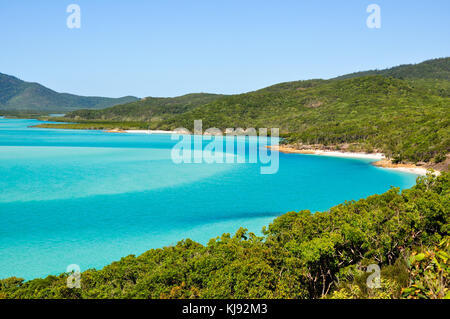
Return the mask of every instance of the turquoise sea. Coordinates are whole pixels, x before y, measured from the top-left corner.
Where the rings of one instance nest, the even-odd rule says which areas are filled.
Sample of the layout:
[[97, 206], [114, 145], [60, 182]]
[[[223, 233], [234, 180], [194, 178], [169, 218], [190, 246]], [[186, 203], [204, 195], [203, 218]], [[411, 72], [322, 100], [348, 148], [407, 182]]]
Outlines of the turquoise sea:
[[180, 239], [189, 238], [203, 243], [223, 233], [233, 233], [242, 225], [257, 234], [277, 216], [289, 211], [308, 209], [315, 211], [327, 209], [346, 200], [355, 200], [388, 190], [392, 186], [407, 188], [415, 184], [416, 175], [381, 169], [370, 165], [371, 160], [292, 154], [280, 154], [279, 171], [272, 175], [260, 175], [260, 164], [175, 164], [171, 159], [171, 150], [176, 143], [169, 135], [120, 134], [92, 131], [39, 129], [28, 127], [40, 123], [36, 120], [0, 119], [0, 278], [15, 276], [27, 279], [65, 272], [68, 265], [77, 263], [82, 269], [98, 268], [129, 254], [138, 255], [149, 249], [176, 244]]

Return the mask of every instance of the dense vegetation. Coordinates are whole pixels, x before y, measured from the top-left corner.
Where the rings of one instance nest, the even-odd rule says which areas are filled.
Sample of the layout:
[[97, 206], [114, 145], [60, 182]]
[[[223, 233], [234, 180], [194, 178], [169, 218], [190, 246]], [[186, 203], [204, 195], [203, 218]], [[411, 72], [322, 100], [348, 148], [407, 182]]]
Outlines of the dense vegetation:
[[0, 109], [0, 116], [4, 116], [8, 118], [34, 119], [35, 118], [47, 118], [50, 116], [50, 112], [41, 111], [25, 110], [4, 110]]
[[[329, 211], [312, 213], [308, 211], [291, 212], [277, 218], [268, 228], [263, 230], [264, 236], [259, 237], [240, 228], [234, 236], [226, 234], [212, 240], [205, 246], [187, 239], [180, 242], [175, 246], [150, 250], [138, 257], [130, 255], [99, 270], [85, 270], [81, 277], [81, 289], [66, 288], [67, 274], [28, 281], [16, 278], [0, 280], [0, 298], [7, 298], [439, 298], [450, 297], [449, 289], [450, 173], [444, 173], [438, 178], [430, 176], [419, 178], [415, 187], [401, 192], [396, 187], [381, 195], [374, 195], [362, 200], [349, 202], [333, 207]], [[381, 288], [368, 288], [366, 281], [369, 275], [366, 270], [371, 263], [381, 266]]]
[[[354, 151], [381, 151], [396, 162], [442, 162], [450, 150], [450, 58], [427, 61], [416, 65], [401, 66], [387, 70], [358, 73], [331, 80], [314, 80], [283, 83], [253, 92], [230, 96], [192, 95], [171, 99], [150, 99], [96, 111], [78, 111], [68, 114], [64, 120], [71, 121], [92, 122], [92, 128], [111, 125], [105, 122], [133, 121], [143, 122], [142, 126], [154, 129], [174, 129], [181, 126], [192, 130], [194, 120], [202, 119], [204, 128], [217, 127], [222, 129], [241, 127], [278, 127], [286, 138], [286, 142], [301, 147], [348, 149]], [[195, 103], [190, 101], [195, 97]]]
[[350, 78], [355, 77], [371, 75], [380, 75], [398, 78], [403, 79], [407, 78], [416, 79], [437, 79], [450, 81], [450, 58], [439, 58], [430, 60], [417, 64], [410, 64], [402, 65], [395, 67], [383, 70], [373, 70], [353, 73], [345, 75], [338, 77], [338, 79]]
[[195, 119], [203, 119], [204, 127], [279, 127], [282, 133], [288, 133], [287, 142], [311, 145], [318, 147], [344, 147], [350, 144], [353, 150], [371, 151], [380, 150], [397, 161], [406, 160], [416, 162], [420, 161], [443, 160], [450, 149], [450, 98], [430, 93], [428, 89], [420, 87], [414, 88], [408, 81], [380, 76], [369, 76], [357, 78], [316, 82], [311, 86], [304, 86], [312, 83], [295, 82], [250, 93], [223, 98], [204, 106], [173, 117], [160, 126], [164, 128], [186, 127], [191, 128]]
[[75, 111], [67, 115], [68, 119], [80, 119], [90, 120], [117, 121], [151, 122], [160, 120], [166, 118], [170, 115], [183, 113], [201, 105], [209, 103], [221, 97], [221, 95], [202, 93], [185, 95], [173, 98], [160, 98], [148, 97], [138, 101], [101, 110], [81, 110]]
[[99, 108], [104, 108], [119, 104], [127, 103], [137, 100], [137, 97], [128, 96], [120, 98], [91, 97], [79, 96], [71, 94], [56, 92], [37, 83], [32, 83], [23, 81], [15, 77], [0, 73], [0, 110], [20, 110], [30, 112], [46, 111], [58, 113], [59, 112], [66, 112], [82, 108], [88, 108], [92, 109]]
[[[100, 110], [89, 110], [85, 109], [72, 112], [68, 114], [63, 118], [52, 118], [51, 121], [64, 122], [76, 122], [74, 123], [67, 123], [56, 126], [58, 127], [68, 129], [148, 129], [156, 126], [153, 124], [176, 114], [181, 114], [198, 106], [206, 104], [220, 98], [222, 95], [202, 93], [190, 94], [173, 98], [160, 98], [148, 97], [141, 100]], [[54, 128], [55, 124], [42, 124], [38, 127], [45, 128]]]

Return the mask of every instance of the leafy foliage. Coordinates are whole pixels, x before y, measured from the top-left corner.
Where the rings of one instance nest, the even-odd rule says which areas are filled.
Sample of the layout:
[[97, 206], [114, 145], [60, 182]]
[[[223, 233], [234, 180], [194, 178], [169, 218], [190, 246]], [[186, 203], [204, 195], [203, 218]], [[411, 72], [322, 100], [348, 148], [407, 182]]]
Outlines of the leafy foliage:
[[446, 237], [438, 246], [431, 249], [427, 249], [422, 252], [414, 252], [410, 257], [410, 285], [402, 291], [405, 298], [419, 298], [423, 299], [436, 298], [443, 298], [450, 299], [450, 292], [449, 288], [450, 284], [450, 237]]
[[[186, 238], [175, 246], [150, 250], [139, 256], [130, 255], [99, 270], [90, 269], [82, 273], [81, 289], [70, 289], [66, 287], [67, 274], [28, 281], [16, 278], [0, 280], [0, 297], [5, 298], [394, 298], [420, 296], [412, 287], [419, 287], [421, 295], [431, 298], [441, 298], [443, 293], [429, 293], [435, 286], [430, 280], [437, 281], [444, 286], [448, 285], [448, 244], [444, 248], [434, 249], [445, 239], [448, 243], [450, 211], [450, 173], [444, 173], [439, 177], [429, 176], [419, 178], [415, 187], [401, 192], [396, 187], [383, 194], [345, 203], [334, 207], [328, 211], [312, 213], [308, 211], [290, 212], [279, 217], [267, 228], [263, 230], [264, 237], [259, 237], [241, 228], [232, 236], [225, 234], [202, 245]], [[364, 268], [373, 263], [381, 267], [382, 289], [370, 289], [365, 286], [366, 273]], [[419, 260], [414, 252], [421, 249], [434, 252]], [[412, 260], [411, 266], [407, 265], [407, 260]]]

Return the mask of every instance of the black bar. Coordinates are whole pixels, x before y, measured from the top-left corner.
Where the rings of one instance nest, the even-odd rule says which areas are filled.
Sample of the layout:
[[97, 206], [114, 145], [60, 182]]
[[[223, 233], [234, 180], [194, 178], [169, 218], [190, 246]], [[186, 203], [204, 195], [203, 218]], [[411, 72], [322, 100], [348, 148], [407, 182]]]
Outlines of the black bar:
[[[274, 300], [269, 300], [0, 300], [0, 308], [4, 311], [8, 308], [12, 308], [13, 313], [19, 313], [23, 310], [30, 311], [42, 311], [46, 313], [58, 309], [58, 313], [65, 312], [74, 315], [85, 316], [87, 312], [91, 314], [96, 312], [101, 313], [105, 311], [113, 313], [125, 310], [131, 313], [138, 312], [142, 314], [141, 318], [270, 318], [314, 318], [326, 315], [342, 315], [352, 317], [361, 317], [372, 314], [382, 317], [386, 314], [385, 312], [389, 307], [398, 306], [402, 308], [402, 317], [408, 314], [415, 315], [419, 310], [432, 309], [437, 312], [436, 306], [446, 307], [450, 305], [449, 300], [308, 300]], [[123, 319], [131, 319], [129, 316]], [[340, 312], [342, 309], [345, 313]]]

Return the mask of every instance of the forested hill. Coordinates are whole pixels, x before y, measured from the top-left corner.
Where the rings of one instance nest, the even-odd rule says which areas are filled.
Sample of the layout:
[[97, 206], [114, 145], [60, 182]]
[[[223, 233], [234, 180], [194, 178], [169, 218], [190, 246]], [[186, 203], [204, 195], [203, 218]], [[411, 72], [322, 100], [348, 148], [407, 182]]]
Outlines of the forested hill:
[[397, 78], [427, 79], [437, 79], [450, 81], [450, 58], [439, 58], [425, 61], [421, 63], [415, 64], [408, 64], [402, 65], [387, 69], [381, 70], [373, 70], [353, 73], [341, 76], [335, 79], [343, 79], [347, 78], [371, 75], [378, 75], [389, 76]]
[[[282, 83], [249, 93], [225, 96], [216, 96], [210, 95], [196, 99], [194, 103], [188, 104], [182, 96], [174, 107], [159, 100], [140, 101], [93, 112], [87, 111], [78, 111], [68, 114], [64, 121], [88, 122], [78, 128], [113, 128], [119, 126], [127, 127], [127, 121], [141, 121], [139, 127], [158, 129], [173, 129], [179, 127], [192, 129], [194, 120], [202, 119], [205, 128], [216, 127], [223, 129], [231, 127], [279, 128], [286, 141], [299, 147], [346, 149], [353, 151], [381, 151], [396, 162], [427, 162], [432, 163], [444, 161], [450, 150], [450, 81], [447, 76], [450, 72], [450, 58], [427, 61], [416, 65], [402, 66], [383, 71], [370, 71], [366, 75], [356, 74], [329, 80], [313, 80]], [[109, 124], [104, 121], [116, 121]]]
[[92, 109], [109, 107], [115, 105], [135, 101], [139, 98], [129, 96], [118, 98], [94, 97], [81, 96], [65, 93], [59, 93], [52, 90], [37, 83], [26, 82], [12, 76], [0, 73], [0, 110], [33, 111], [66, 112], [82, 108], [87, 108]]
[[170, 129], [177, 127], [185, 127], [191, 129], [195, 119], [203, 119], [204, 127], [218, 127], [223, 129], [229, 127], [278, 127], [282, 133], [286, 134], [288, 142], [325, 147], [349, 147], [355, 151], [381, 151], [398, 161], [439, 161], [444, 159], [450, 148], [450, 98], [447, 91], [441, 93], [420, 83], [379, 76], [368, 76], [341, 80], [293, 82], [245, 94], [225, 97], [182, 114], [175, 115], [169, 119], [160, 123], [159, 128]]
[[172, 98], [161, 98], [149, 97], [133, 102], [127, 104], [119, 105], [101, 110], [79, 110], [68, 114], [67, 117], [72, 119], [79, 118], [87, 120], [94, 119], [98, 119], [114, 121], [159, 121], [166, 118], [171, 115], [180, 114], [188, 111], [198, 106], [207, 104], [223, 96], [224, 95], [201, 93], [194, 93]]
[[[383, 194], [338, 205], [325, 212], [313, 213], [309, 211], [291, 212], [276, 218], [268, 228], [263, 230], [264, 236], [258, 237], [241, 229], [233, 236], [226, 234], [211, 240], [205, 246], [187, 239], [174, 246], [150, 250], [139, 256], [130, 255], [99, 270], [91, 269], [81, 273], [81, 288], [67, 289], [67, 274], [28, 281], [14, 277], [0, 281], [0, 298], [24, 299], [31, 298], [142, 298], [236, 298], [240, 299], [259, 298], [417, 298], [425, 299], [450, 298], [450, 242], [449, 238], [450, 198], [450, 185], [449, 172], [438, 177], [421, 177], [412, 189], [401, 191], [394, 188]], [[370, 273], [365, 272], [372, 263], [381, 267], [380, 288], [371, 288], [366, 284]]]

